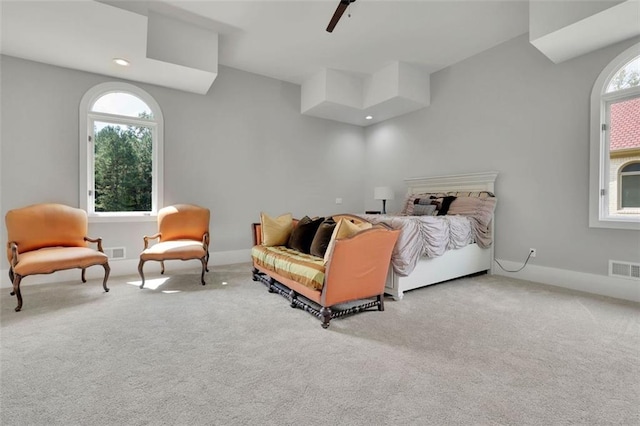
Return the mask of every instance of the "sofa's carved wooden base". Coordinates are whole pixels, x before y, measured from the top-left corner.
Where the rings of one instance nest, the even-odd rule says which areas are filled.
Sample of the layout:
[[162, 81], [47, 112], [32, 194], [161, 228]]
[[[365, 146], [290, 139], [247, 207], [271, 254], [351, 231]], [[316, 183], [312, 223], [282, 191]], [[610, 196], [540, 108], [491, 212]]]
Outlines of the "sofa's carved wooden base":
[[366, 302], [344, 309], [333, 309], [330, 307], [320, 307], [320, 309], [300, 298], [297, 293], [268, 275], [253, 267], [252, 274], [253, 281], [259, 281], [266, 285], [269, 292], [279, 294], [289, 301], [292, 308], [299, 308], [313, 315], [322, 320], [321, 326], [326, 329], [329, 325], [331, 319], [350, 315], [364, 311], [372, 308], [376, 308], [380, 311], [384, 311], [384, 303], [382, 295], [378, 295], [375, 301], [370, 300]]

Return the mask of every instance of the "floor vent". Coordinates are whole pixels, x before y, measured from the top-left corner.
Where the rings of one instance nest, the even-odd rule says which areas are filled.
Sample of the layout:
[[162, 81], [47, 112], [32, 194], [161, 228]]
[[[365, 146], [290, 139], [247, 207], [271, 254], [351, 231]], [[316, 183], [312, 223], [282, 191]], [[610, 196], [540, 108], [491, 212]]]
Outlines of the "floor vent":
[[624, 278], [636, 280], [640, 280], [640, 264], [628, 262], [609, 260], [609, 275], [611, 276]]
[[119, 260], [124, 259], [126, 258], [126, 254], [125, 247], [113, 247], [111, 248], [104, 248], [104, 253], [112, 260]]

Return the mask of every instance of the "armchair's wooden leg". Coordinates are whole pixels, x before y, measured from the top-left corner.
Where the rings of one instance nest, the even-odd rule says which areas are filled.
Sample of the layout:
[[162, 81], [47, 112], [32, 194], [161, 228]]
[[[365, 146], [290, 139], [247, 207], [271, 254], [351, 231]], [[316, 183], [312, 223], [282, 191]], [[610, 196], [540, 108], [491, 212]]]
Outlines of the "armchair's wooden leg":
[[105, 292], [109, 292], [109, 288], [107, 286], [107, 282], [110, 272], [110, 267], [108, 263], [108, 262], [104, 264], [103, 265], [105, 271], [105, 275], [103, 281], [103, 287], [105, 291]]
[[164, 261], [160, 261], [161, 265], [161, 274], [164, 274], [165, 270], [165, 268]]
[[140, 259], [138, 266], [138, 270], [139, 274], [141, 277], [142, 282], [139, 288], [141, 289], [143, 288], [145, 283], [145, 279], [143, 271], [143, 266], [145, 262], [144, 260]]
[[378, 310], [380, 311], [384, 311], [384, 295], [382, 294], [377, 296], [378, 304]]
[[322, 317], [322, 322], [321, 326], [325, 329], [329, 327], [329, 323], [331, 319], [331, 309], [327, 307], [322, 307], [320, 311], [321, 319]]
[[204, 280], [204, 275], [206, 270], [208, 270], [206, 266], [207, 264], [205, 258], [206, 260], [206, 256], [200, 259], [202, 264], [201, 280], [201, 284], [204, 285], [207, 283]]
[[86, 283], [86, 280], [85, 276], [86, 268], [82, 268], [81, 277], [81, 281], [84, 283]]
[[14, 278], [14, 273], [12, 268], [10, 267], [9, 271], [8, 272], [11, 284], [12, 282], [13, 284]]
[[17, 296], [18, 304], [14, 311], [18, 312], [21, 310], [23, 302], [22, 299], [20, 288], [20, 284], [22, 277], [21, 275], [15, 273], [15, 277], [13, 281], [13, 292], [11, 292], [11, 295], [15, 295]]
[[209, 272], [208, 265], [208, 263], [210, 255], [208, 250], [207, 249], [206, 255], [205, 262], [207, 266], [206, 268], [206, 272]]

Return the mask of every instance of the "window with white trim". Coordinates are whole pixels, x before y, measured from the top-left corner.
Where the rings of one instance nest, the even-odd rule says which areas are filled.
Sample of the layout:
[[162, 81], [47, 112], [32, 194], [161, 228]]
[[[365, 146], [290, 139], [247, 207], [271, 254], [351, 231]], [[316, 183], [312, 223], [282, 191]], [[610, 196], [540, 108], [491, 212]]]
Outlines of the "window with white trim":
[[624, 52], [611, 62], [601, 73], [594, 86], [591, 99], [591, 142], [589, 223], [591, 227], [600, 227], [626, 229], [640, 229], [640, 150], [640, 43]]
[[636, 209], [640, 214], [640, 161], [625, 164], [620, 170], [619, 183], [619, 204], [618, 208], [622, 210], [627, 209]]
[[87, 211], [91, 220], [129, 219], [150, 217], [156, 214], [162, 203], [162, 147], [163, 123], [162, 114], [157, 103], [148, 93], [137, 87], [126, 83], [113, 82], [100, 84], [89, 90], [82, 99], [80, 107], [80, 168], [81, 174], [80, 195], [81, 207]]

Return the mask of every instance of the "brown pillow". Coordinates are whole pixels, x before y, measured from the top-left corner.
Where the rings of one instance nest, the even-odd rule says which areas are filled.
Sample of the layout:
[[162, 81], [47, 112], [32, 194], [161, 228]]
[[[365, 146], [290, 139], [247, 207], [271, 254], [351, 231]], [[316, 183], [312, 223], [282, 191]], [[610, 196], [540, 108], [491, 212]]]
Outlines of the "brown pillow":
[[287, 247], [306, 254], [310, 254], [311, 245], [317, 230], [320, 225], [324, 220], [323, 217], [312, 219], [306, 216], [301, 219], [293, 230], [287, 244]]
[[319, 257], [324, 258], [325, 253], [332, 236], [336, 223], [332, 218], [328, 218], [320, 224], [312, 241], [310, 249], [310, 254]]
[[457, 197], [453, 196], [449, 196], [439, 197], [432, 196], [432, 204], [436, 205], [437, 214], [438, 216], [442, 215], [446, 215], [448, 211], [451, 204]]

